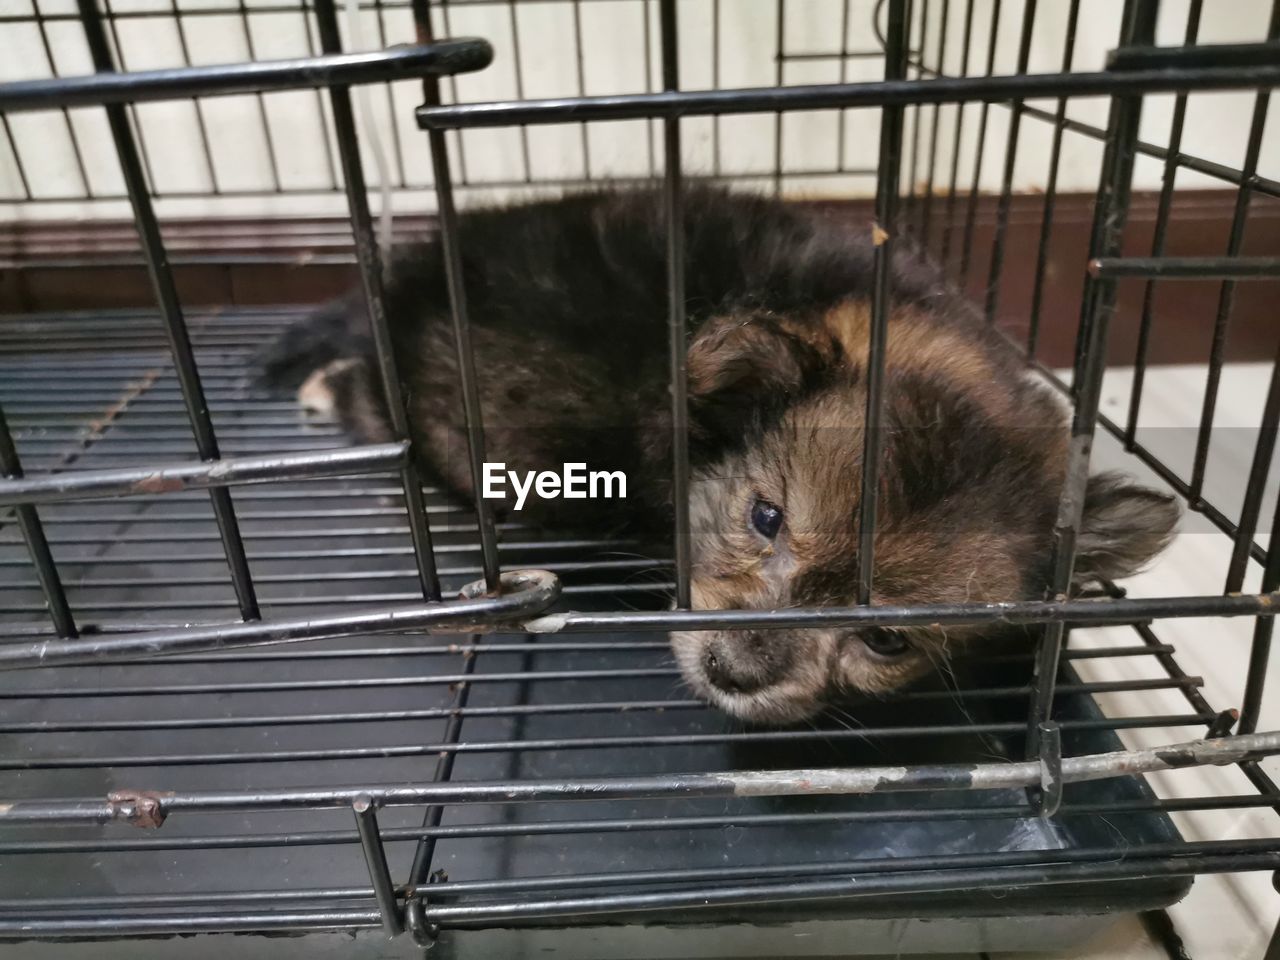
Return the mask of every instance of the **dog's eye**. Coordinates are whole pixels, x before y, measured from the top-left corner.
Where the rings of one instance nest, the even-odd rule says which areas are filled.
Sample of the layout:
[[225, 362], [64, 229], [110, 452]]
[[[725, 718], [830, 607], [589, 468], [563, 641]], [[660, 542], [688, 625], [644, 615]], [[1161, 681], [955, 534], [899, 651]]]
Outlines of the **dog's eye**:
[[878, 628], [873, 628], [862, 633], [861, 638], [868, 649], [879, 656], [888, 657], [896, 657], [906, 652], [910, 645], [906, 637], [899, 632]]
[[777, 505], [765, 500], [757, 500], [753, 506], [751, 514], [751, 522], [756, 531], [768, 539], [775, 539], [783, 520], [783, 512]]

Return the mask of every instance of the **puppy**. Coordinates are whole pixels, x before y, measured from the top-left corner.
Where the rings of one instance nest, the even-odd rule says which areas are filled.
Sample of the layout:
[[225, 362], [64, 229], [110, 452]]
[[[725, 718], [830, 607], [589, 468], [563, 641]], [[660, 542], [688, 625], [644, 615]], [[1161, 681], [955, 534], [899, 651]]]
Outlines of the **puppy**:
[[[708, 188], [691, 188], [685, 197], [693, 608], [763, 609], [854, 603], [874, 240], [871, 224], [850, 224], [808, 207]], [[626, 474], [626, 500], [528, 499], [520, 518], [561, 528], [612, 529], [661, 540], [672, 529], [665, 224], [658, 192], [640, 190], [584, 194], [462, 215], [459, 233], [489, 460], [515, 470], [557, 470], [567, 462]], [[884, 444], [875, 545], [874, 603], [911, 604], [1019, 600], [1043, 596], [1066, 457], [1067, 412], [923, 255], [896, 244], [884, 382]], [[851, 693], [886, 694], [928, 673], [934, 664], [993, 635], [990, 627], [818, 628], [761, 632], [714, 631], [672, 634], [672, 646], [685, 679], [698, 694], [745, 721], [794, 723]], [[396, 256], [386, 291], [386, 311], [418, 453], [427, 469], [464, 497], [473, 497], [442, 255], [430, 241]], [[338, 416], [355, 437], [368, 443], [391, 438], [362, 300], [354, 295], [287, 331], [262, 357], [262, 379]], [[1179, 514], [1172, 499], [1112, 474], [1090, 481], [1075, 567], [1078, 582], [1131, 575], [1166, 545]]]

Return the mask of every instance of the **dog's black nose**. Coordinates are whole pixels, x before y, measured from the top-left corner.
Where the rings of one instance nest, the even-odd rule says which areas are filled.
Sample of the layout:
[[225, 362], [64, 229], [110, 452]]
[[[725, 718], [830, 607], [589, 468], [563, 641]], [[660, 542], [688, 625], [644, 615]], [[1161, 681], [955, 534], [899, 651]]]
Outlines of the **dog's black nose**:
[[739, 663], [735, 669], [735, 659], [740, 660], [744, 658], [730, 658], [722, 647], [712, 644], [707, 649], [703, 658], [703, 670], [709, 682], [721, 690], [734, 693], [751, 693], [764, 685], [764, 680], [760, 671], [754, 669], [752, 665]]

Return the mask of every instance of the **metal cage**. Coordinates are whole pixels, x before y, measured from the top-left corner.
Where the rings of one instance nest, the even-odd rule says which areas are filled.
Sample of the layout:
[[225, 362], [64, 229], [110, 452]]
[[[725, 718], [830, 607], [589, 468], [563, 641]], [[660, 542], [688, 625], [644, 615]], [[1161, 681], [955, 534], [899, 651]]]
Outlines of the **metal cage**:
[[[441, 98], [439, 78], [485, 68], [493, 53], [485, 40], [435, 38], [452, 5], [413, 1], [414, 43], [373, 53], [343, 53], [334, 0], [277, 5], [308, 17], [317, 51], [303, 59], [119, 73], [111, 31], [126, 16], [170, 15], [187, 24], [212, 10], [248, 19], [256, 5], [131, 15], [79, 0], [77, 13], [19, 15], [20, 21], [80, 23], [96, 73], [0, 84], [0, 117], [25, 183], [10, 119], [25, 111], [104, 109], [159, 311], [17, 316], [0, 321], [0, 570], [0, 734], [4, 735], [0, 937], [27, 939], [222, 932], [409, 931], [422, 945], [455, 933], [607, 924], [730, 925], [746, 919], [1034, 915], [1052, 894], [1066, 913], [1162, 907], [1181, 896], [1192, 874], [1280, 869], [1280, 839], [1183, 841], [1167, 818], [1174, 811], [1280, 807], [1280, 789], [1260, 761], [1280, 753], [1280, 733], [1257, 733], [1280, 580], [1280, 510], [1260, 543], [1280, 411], [1276, 361], [1239, 510], [1209, 501], [1204, 483], [1236, 285], [1280, 277], [1280, 258], [1242, 253], [1252, 200], [1280, 198], [1280, 184], [1258, 173], [1270, 89], [1280, 81], [1280, 4], [1255, 44], [1197, 45], [1202, 2], [1192, 0], [1183, 46], [1155, 46], [1157, 0], [1126, 0], [1117, 46], [1104, 71], [1071, 68], [1080, 1], [1072, 0], [1059, 71], [1027, 72], [1037, 2], [1024, 0], [1016, 70], [995, 70], [996, 3], [986, 64], [970, 63], [974, 0], [896, 0], [878, 3], [879, 47], [795, 57], [883, 58], [883, 79], [784, 87], [781, 25], [776, 87], [688, 90], [680, 86], [675, 0], [653, 3], [660, 84], [644, 93], [473, 103]], [[382, 276], [350, 87], [422, 77], [418, 122], [429, 142], [474, 472], [485, 458], [455, 220], [456, 131], [646, 119], [667, 216], [675, 512], [671, 563], [633, 556], [616, 540], [567, 540], [495, 521], [485, 501], [462, 506], [418, 476], [382, 308]], [[774, 611], [690, 611], [681, 130], [688, 118], [858, 108], [879, 111], [874, 220], [888, 228], [877, 255], [860, 524], [859, 607]], [[1021, 124], [1049, 124], [1052, 143], [1027, 337], [1011, 345], [1073, 404], [1071, 457], [1056, 529], [1055, 576], [1042, 601], [901, 608], [870, 605], [889, 256], [903, 232], [935, 251], [960, 284], [979, 283], [988, 320], [998, 313]], [[154, 183], [131, 104], [315, 89], [331, 122], [333, 189], [343, 189], [397, 443], [351, 448], [332, 424], [301, 423], [287, 405], [249, 398], [240, 381], [246, 357], [298, 310], [183, 311], [153, 203]], [[973, 624], [1001, 621], [1043, 625], [1037, 643], [970, 687], [902, 692], [859, 728], [835, 719], [809, 730], [736, 729], [677, 690], [662, 632], [732, 626], [765, 629], [818, 623]], [[1095, 596], [1067, 597], [1083, 492], [1099, 427], [1233, 544], [1220, 595], [1132, 598], [1110, 583]], [[1152, 288], [1188, 278], [1221, 283], [1192, 470], [1185, 474], [1143, 443], [1137, 425], [1153, 323]], [[1060, 153], [1072, 136], [1103, 145], [1071, 378], [1062, 380], [1036, 355]], [[1160, 635], [1162, 620], [1253, 617], [1252, 653], [1239, 707], [1209, 702]], [[1222, 256], [1179, 256], [1165, 248], [1178, 173], [1187, 170], [1233, 185], [1238, 199]], [[1233, 168], [1184, 152], [1180, 137], [1188, 94], [1229, 90], [1258, 91], [1245, 157]], [[1123, 423], [1099, 412], [1118, 285], [1146, 284], [1129, 412]], [[1009, 119], [985, 279], [974, 251], [979, 186], [958, 177], [963, 130], [981, 159], [995, 111]], [[1253, 792], [1158, 799], [1141, 774], [1199, 764], [1236, 764]], [[1144, 156], [1163, 163], [1154, 245], [1140, 257], [1123, 244], [1134, 164]], [[1171, 690], [1183, 704], [1160, 714], [1102, 714], [1093, 695]], [[1174, 122], [1163, 145], [1138, 137], [1144, 97], [1174, 94]], [[1088, 682], [1074, 667], [1102, 657], [1142, 661], [1154, 677]], [[1070, 645], [1068, 627], [1131, 625], [1128, 644]], [[1106, 98], [1105, 127], [1069, 117], [1076, 98]], [[1118, 731], [1160, 730], [1161, 747], [1124, 750]], [[947, 28], [964, 29], [962, 68], [944, 69]], [[919, 836], [878, 853], [869, 838], [887, 831]], [[949, 169], [938, 157], [947, 109], [955, 142]], [[397, 187], [413, 183], [412, 166], [397, 154]], [[782, 123], [777, 124], [775, 181], [782, 180]], [[849, 174], [843, 159], [814, 173]]]

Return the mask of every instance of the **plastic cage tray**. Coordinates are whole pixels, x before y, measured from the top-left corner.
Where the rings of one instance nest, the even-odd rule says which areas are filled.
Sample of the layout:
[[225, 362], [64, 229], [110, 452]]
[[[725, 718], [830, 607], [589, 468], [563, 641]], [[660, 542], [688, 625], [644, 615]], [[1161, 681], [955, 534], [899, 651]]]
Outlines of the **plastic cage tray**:
[[[369, 637], [123, 664], [0, 673], [0, 763], [5, 797], [97, 797], [121, 789], [199, 790], [429, 780], [441, 751], [457, 754], [452, 779], [559, 779], [689, 771], [999, 759], [1021, 749], [1031, 658], [1015, 650], [927, 686], [789, 731], [752, 730], [687, 698], [660, 633], [561, 637], [490, 636], [472, 649], [462, 635]], [[482, 903], [568, 891], [678, 889], [715, 877], [831, 875], [842, 862], [915, 856], [1115, 848], [1181, 841], [1141, 779], [1122, 778], [1068, 787], [1068, 814], [1044, 821], [1029, 816], [1022, 791], [447, 806], [432, 863], [440, 899]], [[371, 905], [368, 876], [349, 810], [175, 815], [156, 832], [128, 826], [9, 828], [0, 840], [0, 897], [4, 909], [36, 916], [79, 897], [119, 916], [227, 910], [250, 890], [278, 893], [271, 908]], [[0, 320], [0, 395], [29, 473], [195, 458], [180, 398], [154, 316], [102, 314]], [[79, 620], [101, 626], [234, 618], [234, 605], [207, 495], [197, 492], [40, 508]], [[407, 531], [390, 478], [271, 483], [233, 492], [267, 617], [416, 599]], [[342, 445], [336, 427], [303, 419], [291, 403], [249, 397], [242, 377], [251, 352], [295, 313], [262, 310], [190, 318], [224, 455]], [[1107, 913], [1161, 907], [1186, 894], [1189, 875], [1138, 881], [1060, 884], [973, 895], [907, 895], [750, 908], [751, 919], [1010, 916]], [[559, 540], [509, 524], [502, 527], [504, 565], [554, 568], [566, 582], [565, 606], [660, 605], [666, 571], [617, 542]], [[1125, 725], [1186, 728], [1204, 715], [1104, 719], [1067, 656], [1057, 708], [1067, 754], [1116, 750]], [[7, 633], [40, 619], [43, 605], [17, 530], [0, 525], [0, 585]], [[447, 589], [479, 576], [470, 514], [433, 491], [428, 502]], [[422, 808], [387, 808], [380, 817], [393, 879], [403, 880], [421, 829]], [[741, 921], [742, 910], [556, 918], [555, 924]], [[445, 736], [452, 715], [462, 717], [456, 744]], [[464, 679], [470, 696], [461, 712], [455, 697]]]

